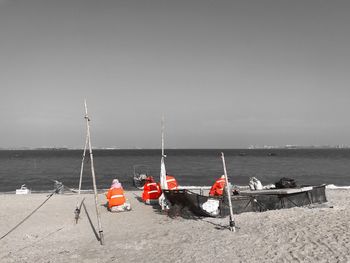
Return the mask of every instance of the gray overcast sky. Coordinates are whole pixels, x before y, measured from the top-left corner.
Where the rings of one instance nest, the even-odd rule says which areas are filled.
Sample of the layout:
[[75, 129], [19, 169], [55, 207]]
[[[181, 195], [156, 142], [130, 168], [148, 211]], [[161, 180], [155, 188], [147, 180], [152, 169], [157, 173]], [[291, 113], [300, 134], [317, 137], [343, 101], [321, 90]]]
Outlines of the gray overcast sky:
[[83, 99], [87, 97], [92, 124], [92, 140], [94, 147], [155, 148], [160, 147], [160, 120], [164, 113], [166, 120], [166, 146], [182, 148], [235, 148], [253, 145], [275, 145], [296, 144], [301, 145], [350, 144], [350, 124], [349, 120], [350, 96], [349, 82], [350, 64], [350, 1], [283, 0], [229, 1], [213, 0], [134, 1], [98, 0], [0, 0], [0, 114], [1, 126], [0, 147], [31, 147], [54, 146], [83, 147], [85, 131], [83, 116]]

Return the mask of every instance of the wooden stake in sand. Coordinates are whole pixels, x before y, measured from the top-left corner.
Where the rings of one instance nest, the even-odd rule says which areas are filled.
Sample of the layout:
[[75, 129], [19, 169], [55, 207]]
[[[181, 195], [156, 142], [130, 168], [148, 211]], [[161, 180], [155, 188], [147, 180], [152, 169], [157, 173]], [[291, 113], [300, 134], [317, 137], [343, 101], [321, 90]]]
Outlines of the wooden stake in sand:
[[89, 139], [87, 135], [86, 134], [86, 139], [83, 153], [81, 165], [80, 174], [79, 186], [78, 191], [78, 195], [75, 212], [75, 216], [76, 224], [78, 223], [79, 217], [81, 210], [82, 204], [83, 202], [80, 197], [82, 181], [82, 177], [84, 168], [84, 164], [88, 142]]
[[[80, 196], [80, 192], [82, 180], [83, 167], [87, 146], [89, 149], [90, 161], [91, 165], [91, 169], [93, 185], [95, 201], [95, 205], [97, 218], [98, 222], [99, 237], [101, 245], [105, 244], [104, 243], [104, 239], [100, 214], [98, 207], [98, 196], [96, 184], [96, 180], [94, 166], [92, 149], [90, 132], [90, 128], [89, 124], [90, 120], [88, 116], [87, 103], [85, 99], [84, 101], [85, 108], [85, 112], [86, 126], [87, 132], [82, 162], [80, 174], [79, 189], [78, 193]], [[77, 223], [77, 219], [78, 220], [81, 207], [81, 205], [79, 206], [78, 202], [77, 201], [77, 206], [75, 212], [75, 218]], [[81, 203], [85, 200], [82, 200], [81, 202]]]
[[231, 191], [228, 180], [224, 155], [223, 151], [221, 154], [221, 156], [223, 163], [224, 174], [225, 178], [227, 193], [227, 197], [228, 197], [230, 213], [229, 224], [230, 231], [236, 232], [235, 231], [235, 224], [233, 216], [233, 212], [231, 199], [231, 195], [230, 191]]

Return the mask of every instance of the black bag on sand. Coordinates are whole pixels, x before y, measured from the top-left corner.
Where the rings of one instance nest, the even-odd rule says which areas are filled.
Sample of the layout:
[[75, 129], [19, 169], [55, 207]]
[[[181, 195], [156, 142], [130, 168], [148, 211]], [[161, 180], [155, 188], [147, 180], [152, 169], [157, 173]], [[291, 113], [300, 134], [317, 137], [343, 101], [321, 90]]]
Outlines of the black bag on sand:
[[279, 180], [279, 181], [275, 183], [276, 188], [293, 188], [297, 187], [295, 180], [291, 178], [284, 177]]

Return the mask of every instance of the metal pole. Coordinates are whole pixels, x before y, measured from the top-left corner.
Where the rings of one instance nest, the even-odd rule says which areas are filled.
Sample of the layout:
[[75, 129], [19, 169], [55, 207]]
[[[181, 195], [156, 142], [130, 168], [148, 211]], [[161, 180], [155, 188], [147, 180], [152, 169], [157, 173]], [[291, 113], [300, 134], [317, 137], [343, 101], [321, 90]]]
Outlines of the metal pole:
[[95, 199], [96, 215], [97, 213], [98, 226], [99, 230], [100, 240], [101, 245], [105, 244], [104, 243], [104, 240], [102, 227], [100, 215], [98, 207], [98, 197], [96, 184], [96, 180], [95, 175], [93, 158], [91, 142], [90, 131], [89, 122], [90, 120], [88, 116], [87, 105], [86, 100], [84, 101], [85, 107], [85, 116], [87, 129], [87, 133], [89, 150], [91, 165], [91, 171], [92, 175], [94, 192]]
[[233, 216], [233, 212], [231, 198], [230, 188], [229, 185], [225, 161], [224, 154], [222, 151], [221, 156], [223, 164], [224, 173], [226, 185], [228, 201], [229, 201], [230, 217], [229, 225], [230, 231], [236, 232], [235, 231], [235, 224]]

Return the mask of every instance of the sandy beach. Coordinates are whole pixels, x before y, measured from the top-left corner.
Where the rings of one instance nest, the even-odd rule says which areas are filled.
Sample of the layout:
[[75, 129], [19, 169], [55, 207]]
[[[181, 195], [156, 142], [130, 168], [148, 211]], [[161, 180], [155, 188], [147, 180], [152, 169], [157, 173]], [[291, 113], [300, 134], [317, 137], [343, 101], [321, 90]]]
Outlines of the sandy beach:
[[[205, 218], [196, 220], [179, 218], [173, 219], [138, 201], [141, 191], [127, 191], [127, 197], [132, 206], [132, 211], [121, 213], [109, 213], [103, 205], [106, 199], [103, 194], [99, 194], [99, 200], [105, 243], [102, 247], [97, 240], [86, 213], [82, 210], [80, 221], [76, 225], [74, 219], [74, 211], [78, 195], [71, 194], [55, 195], [24, 223], [0, 241], [0, 262], [146, 262], [350, 262], [350, 256], [350, 207], [349, 190], [327, 190], [327, 203], [312, 208], [308, 207], [287, 209], [260, 213], [245, 213], [234, 216], [238, 229], [234, 234], [227, 229], [228, 218]], [[0, 196], [0, 235], [2, 236], [32, 211], [46, 199], [47, 194], [16, 195], [4, 194]], [[93, 194], [84, 195], [87, 210], [93, 223], [97, 229], [97, 222]]]

